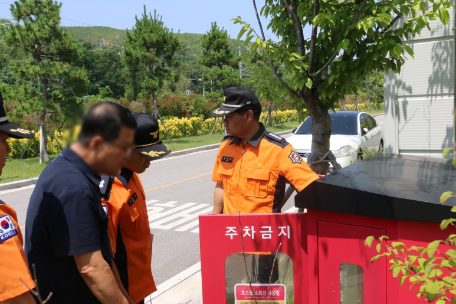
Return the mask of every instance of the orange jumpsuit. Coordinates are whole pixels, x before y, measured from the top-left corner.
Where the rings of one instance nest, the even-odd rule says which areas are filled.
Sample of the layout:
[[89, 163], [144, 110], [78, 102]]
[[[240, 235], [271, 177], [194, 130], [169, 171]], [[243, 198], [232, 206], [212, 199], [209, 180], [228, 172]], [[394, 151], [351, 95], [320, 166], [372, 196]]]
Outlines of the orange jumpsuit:
[[224, 192], [223, 199], [223, 214], [254, 213], [265, 213], [280, 212], [285, 190], [285, 184], [287, 180], [299, 192], [312, 182], [319, 178], [302, 159], [290, 144], [284, 139], [265, 130], [264, 126], [260, 123], [260, 129], [248, 142], [244, 149], [240, 139], [236, 137], [226, 136], [220, 146], [213, 171], [212, 180], [217, 183], [223, 185]]
[[152, 249], [152, 242], [145, 198], [144, 190], [138, 174], [125, 169], [123, 169], [121, 175], [127, 172], [128, 178], [122, 181], [117, 176], [114, 180], [109, 198], [107, 202], [109, 219], [108, 229], [111, 239], [114, 255], [114, 259], [123, 283], [131, 298], [136, 304], [156, 290], [156, 288], [151, 269]]
[[29, 291], [26, 285], [21, 280], [21, 279], [27, 284], [29, 288], [35, 288], [35, 284], [28, 268], [25, 254], [23, 248], [23, 240], [21, 231], [17, 221], [17, 215], [13, 208], [0, 201], [0, 277], [2, 281], [0, 284], [0, 302], [2, 302], [19, 296]]

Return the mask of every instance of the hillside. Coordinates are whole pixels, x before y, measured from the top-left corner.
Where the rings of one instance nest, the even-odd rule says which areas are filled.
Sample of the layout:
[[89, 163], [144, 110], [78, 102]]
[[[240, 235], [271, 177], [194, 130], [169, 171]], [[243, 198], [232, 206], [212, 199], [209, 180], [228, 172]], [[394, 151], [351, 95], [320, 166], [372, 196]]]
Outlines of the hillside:
[[[69, 31], [76, 39], [99, 45], [103, 38], [105, 46], [111, 46], [122, 47], [126, 39], [126, 30], [121, 30], [108, 27], [102, 27], [98, 26], [94, 27], [81, 27], [62, 27]], [[201, 43], [202, 34], [182, 33], [178, 33], [181, 41], [191, 54], [199, 54], [202, 52]], [[237, 52], [239, 46], [243, 46], [243, 41], [239, 42], [235, 39], [230, 39], [230, 45], [233, 50]]]

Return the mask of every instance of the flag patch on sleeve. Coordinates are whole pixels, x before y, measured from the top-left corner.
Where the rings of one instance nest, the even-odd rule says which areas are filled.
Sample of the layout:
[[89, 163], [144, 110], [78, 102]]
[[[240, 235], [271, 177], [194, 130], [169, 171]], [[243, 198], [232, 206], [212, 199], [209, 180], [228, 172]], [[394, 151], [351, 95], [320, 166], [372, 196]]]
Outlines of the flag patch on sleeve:
[[17, 229], [10, 217], [7, 215], [5, 215], [0, 217], [0, 243], [1, 243], [17, 235], [18, 234]]

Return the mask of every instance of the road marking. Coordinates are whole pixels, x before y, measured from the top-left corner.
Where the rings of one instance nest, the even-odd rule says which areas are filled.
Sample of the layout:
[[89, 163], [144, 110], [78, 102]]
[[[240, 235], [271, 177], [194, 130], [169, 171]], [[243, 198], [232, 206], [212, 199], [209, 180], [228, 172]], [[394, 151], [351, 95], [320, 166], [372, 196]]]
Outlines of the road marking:
[[147, 192], [145, 193], [153, 191], [167, 187], [182, 183], [188, 181], [198, 178], [206, 176], [212, 174], [212, 171], [208, 172], [195, 176], [182, 180], [167, 184], [153, 188], [144, 191]]

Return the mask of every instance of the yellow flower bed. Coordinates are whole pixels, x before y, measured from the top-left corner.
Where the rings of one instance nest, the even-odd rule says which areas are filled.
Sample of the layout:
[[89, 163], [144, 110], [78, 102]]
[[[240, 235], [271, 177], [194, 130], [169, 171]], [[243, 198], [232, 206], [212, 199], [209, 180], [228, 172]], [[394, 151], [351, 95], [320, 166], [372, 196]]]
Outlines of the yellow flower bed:
[[[216, 118], [211, 118], [204, 120], [198, 117], [193, 117], [191, 118], [174, 118], [165, 120], [164, 122], [169, 133], [172, 138], [178, 138], [188, 136], [193, 136], [209, 134], [214, 126]], [[288, 110], [282, 111], [273, 111], [273, 116], [278, 124], [290, 121], [298, 121], [297, 110]], [[224, 133], [224, 127], [221, 119], [219, 118], [215, 128], [214, 132], [219, 133]], [[160, 121], [159, 125], [161, 138], [166, 138], [167, 135], [164, 127]], [[266, 124], [268, 117], [267, 112], [260, 115], [260, 121]]]

